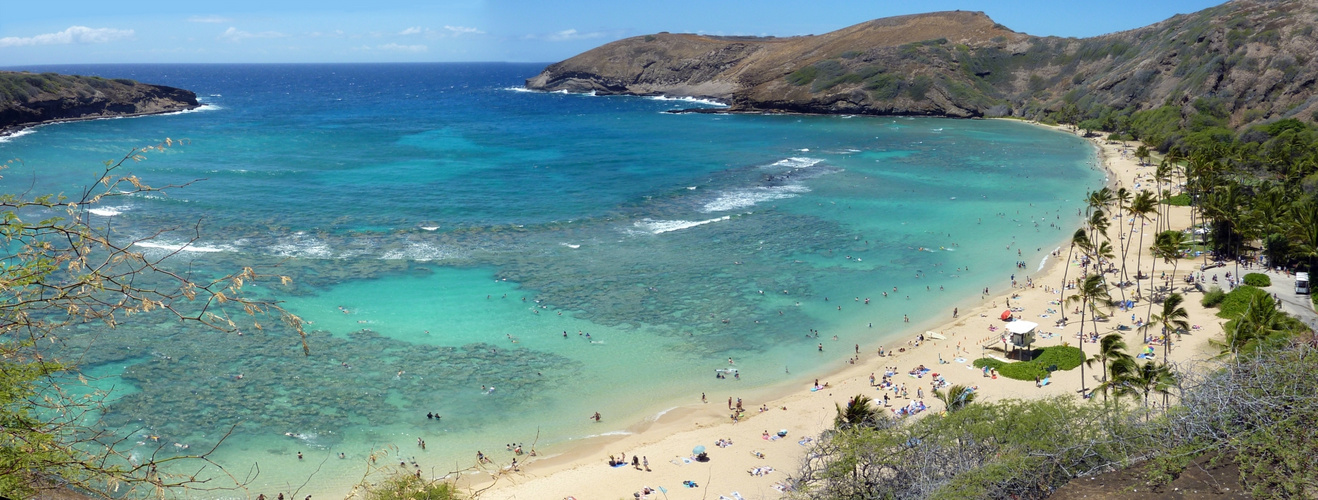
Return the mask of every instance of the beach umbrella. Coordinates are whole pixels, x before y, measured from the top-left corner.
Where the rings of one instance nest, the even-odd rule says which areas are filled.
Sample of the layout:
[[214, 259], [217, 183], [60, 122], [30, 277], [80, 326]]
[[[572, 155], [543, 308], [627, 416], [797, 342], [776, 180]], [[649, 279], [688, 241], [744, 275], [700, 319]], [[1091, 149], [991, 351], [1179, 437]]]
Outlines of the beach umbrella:
[[706, 449], [704, 445], [698, 445], [693, 448], [693, 455], [698, 455], [702, 453], [705, 453]]
[[1012, 315], [1011, 311], [1009, 310], [1004, 310], [1000, 316], [1000, 319], [1004, 321], [1011, 319]]

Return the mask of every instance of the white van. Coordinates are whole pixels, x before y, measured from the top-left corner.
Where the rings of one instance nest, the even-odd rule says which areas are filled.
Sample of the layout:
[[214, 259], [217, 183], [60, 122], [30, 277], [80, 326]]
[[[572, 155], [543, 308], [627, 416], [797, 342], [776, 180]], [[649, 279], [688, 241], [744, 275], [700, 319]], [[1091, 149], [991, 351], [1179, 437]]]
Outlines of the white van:
[[1311, 294], [1311, 283], [1309, 279], [1309, 274], [1306, 272], [1296, 272], [1295, 293], [1298, 294]]

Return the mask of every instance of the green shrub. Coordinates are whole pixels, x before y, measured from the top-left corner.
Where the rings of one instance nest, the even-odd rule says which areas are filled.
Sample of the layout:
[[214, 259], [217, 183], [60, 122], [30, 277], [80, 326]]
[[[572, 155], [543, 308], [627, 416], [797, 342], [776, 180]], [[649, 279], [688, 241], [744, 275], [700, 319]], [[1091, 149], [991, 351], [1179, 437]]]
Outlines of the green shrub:
[[1055, 365], [1058, 371], [1075, 369], [1083, 362], [1084, 356], [1079, 348], [1068, 346], [1054, 346], [1034, 350], [1032, 359], [1028, 361], [1021, 361], [1008, 363], [990, 358], [982, 358], [975, 360], [973, 364], [978, 368], [989, 367], [998, 371], [1000, 375], [1009, 378], [1028, 381], [1049, 376], [1048, 368]]
[[1244, 276], [1243, 282], [1247, 285], [1255, 287], [1266, 287], [1271, 285], [1270, 277], [1261, 273], [1249, 273]]
[[812, 87], [812, 92], [827, 90], [835, 86], [846, 83], [859, 83], [864, 80], [864, 76], [854, 73], [846, 74], [824, 80], [817, 80]]
[[865, 87], [866, 89], [870, 90], [873, 97], [877, 100], [889, 100], [898, 96], [900, 92], [902, 83], [900, 78], [894, 74], [886, 73], [882, 73], [870, 78]]
[[912, 80], [908, 89], [909, 96], [914, 100], [918, 101], [924, 99], [928, 91], [932, 86], [933, 82], [931, 78], [925, 75], [919, 75]]
[[1205, 307], [1215, 307], [1222, 303], [1225, 299], [1227, 294], [1219, 287], [1214, 286], [1210, 290], [1206, 292], [1201, 300], [1201, 304]]
[[798, 86], [803, 86], [809, 84], [815, 80], [819, 73], [818, 67], [808, 66], [797, 70], [787, 76], [788, 83]]
[[1177, 195], [1164, 198], [1162, 201], [1163, 204], [1174, 206], [1189, 206], [1191, 201], [1190, 195], [1186, 193], [1182, 193]]
[[368, 488], [366, 498], [370, 500], [455, 500], [460, 498], [453, 484], [445, 481], [428, 481], [411, 475], [400, 474], [388, 478], [383, 481]]
[[1242, 285], [1228, 293], [1220, 305], [1220, 310], [1216, 316], [1228, 319], [1234, 319], [1240, 317], [1247, 309], [1252, 299], [1256, 295], [1270, 295], [1269, 293], [1253, 286], [1246, 285]]

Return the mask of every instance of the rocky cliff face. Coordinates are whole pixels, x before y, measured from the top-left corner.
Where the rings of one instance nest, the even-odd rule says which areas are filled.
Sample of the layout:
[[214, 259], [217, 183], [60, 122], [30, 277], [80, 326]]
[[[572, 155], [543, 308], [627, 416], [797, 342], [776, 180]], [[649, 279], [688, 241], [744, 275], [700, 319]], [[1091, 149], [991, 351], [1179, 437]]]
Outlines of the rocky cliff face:
[[0, 135], [13, 132], [25, 127], [44, 123], [110, 117], [143, 115], [179, 111], [196, 108], [199, 104], [194, 93], [183, 89], [138, 83], [130, 80], [112, 80], [96, 77], [69, 76], [50, 73], [39, 74], [8, 72], [0, 72]]
[[785, 38], [723, 37], [663, 33], [619, 40], [550, 66], [525, 84], [533, 89], [620, 94], [690, 96], [723, 100], [735, 111], [934, 115], [964, 117], [1016, 115], [1030, 117], [1062, 111], [1067, 107], [1142, 110], [1170, 104], [1188, 107], [1205, 96], [1229, 115], [1233, 125], [1292, 115], [1308, 120], [1318, 108], [1314, 83], [1318, 75], [1317, 0], [1236, 0], [1226, 4], [1131, 31], [1083, 39], [1032, 36], [1012, 31], [977, 12], [947, 12], [879, 19], [821, 35]]

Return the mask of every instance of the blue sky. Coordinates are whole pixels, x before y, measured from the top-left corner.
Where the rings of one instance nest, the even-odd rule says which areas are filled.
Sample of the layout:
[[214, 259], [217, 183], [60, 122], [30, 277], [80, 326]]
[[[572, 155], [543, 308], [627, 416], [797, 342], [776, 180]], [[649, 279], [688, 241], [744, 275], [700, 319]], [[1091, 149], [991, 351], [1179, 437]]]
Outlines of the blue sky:
[[927, 0], [923, 2], [896, 2], [888, 0], [792, 0], [718, 1], [669, 0], [664, 2], [516, 0], [463, 1], [459, 0], [308, 0], [231, 0], [204, 2], [151, 0], [105, 1], [63, 0], [53, 3], [6, 0], [0, 19], [0, 66], [89, 63], [161, 63], [384, 62], [481, 61], [548, 62], [560, 60], [613, 40], [661, 31], [732, 35], [765, 35], [786, 36], [823, 33], [879, 17], [945, 10], [978, 10], [1011, 29], [1032, 34], [1083, 37], [1131, 29], [1222, 3], [1217, 0], [1110, 0], [1104, 3], [1055, 0]]

